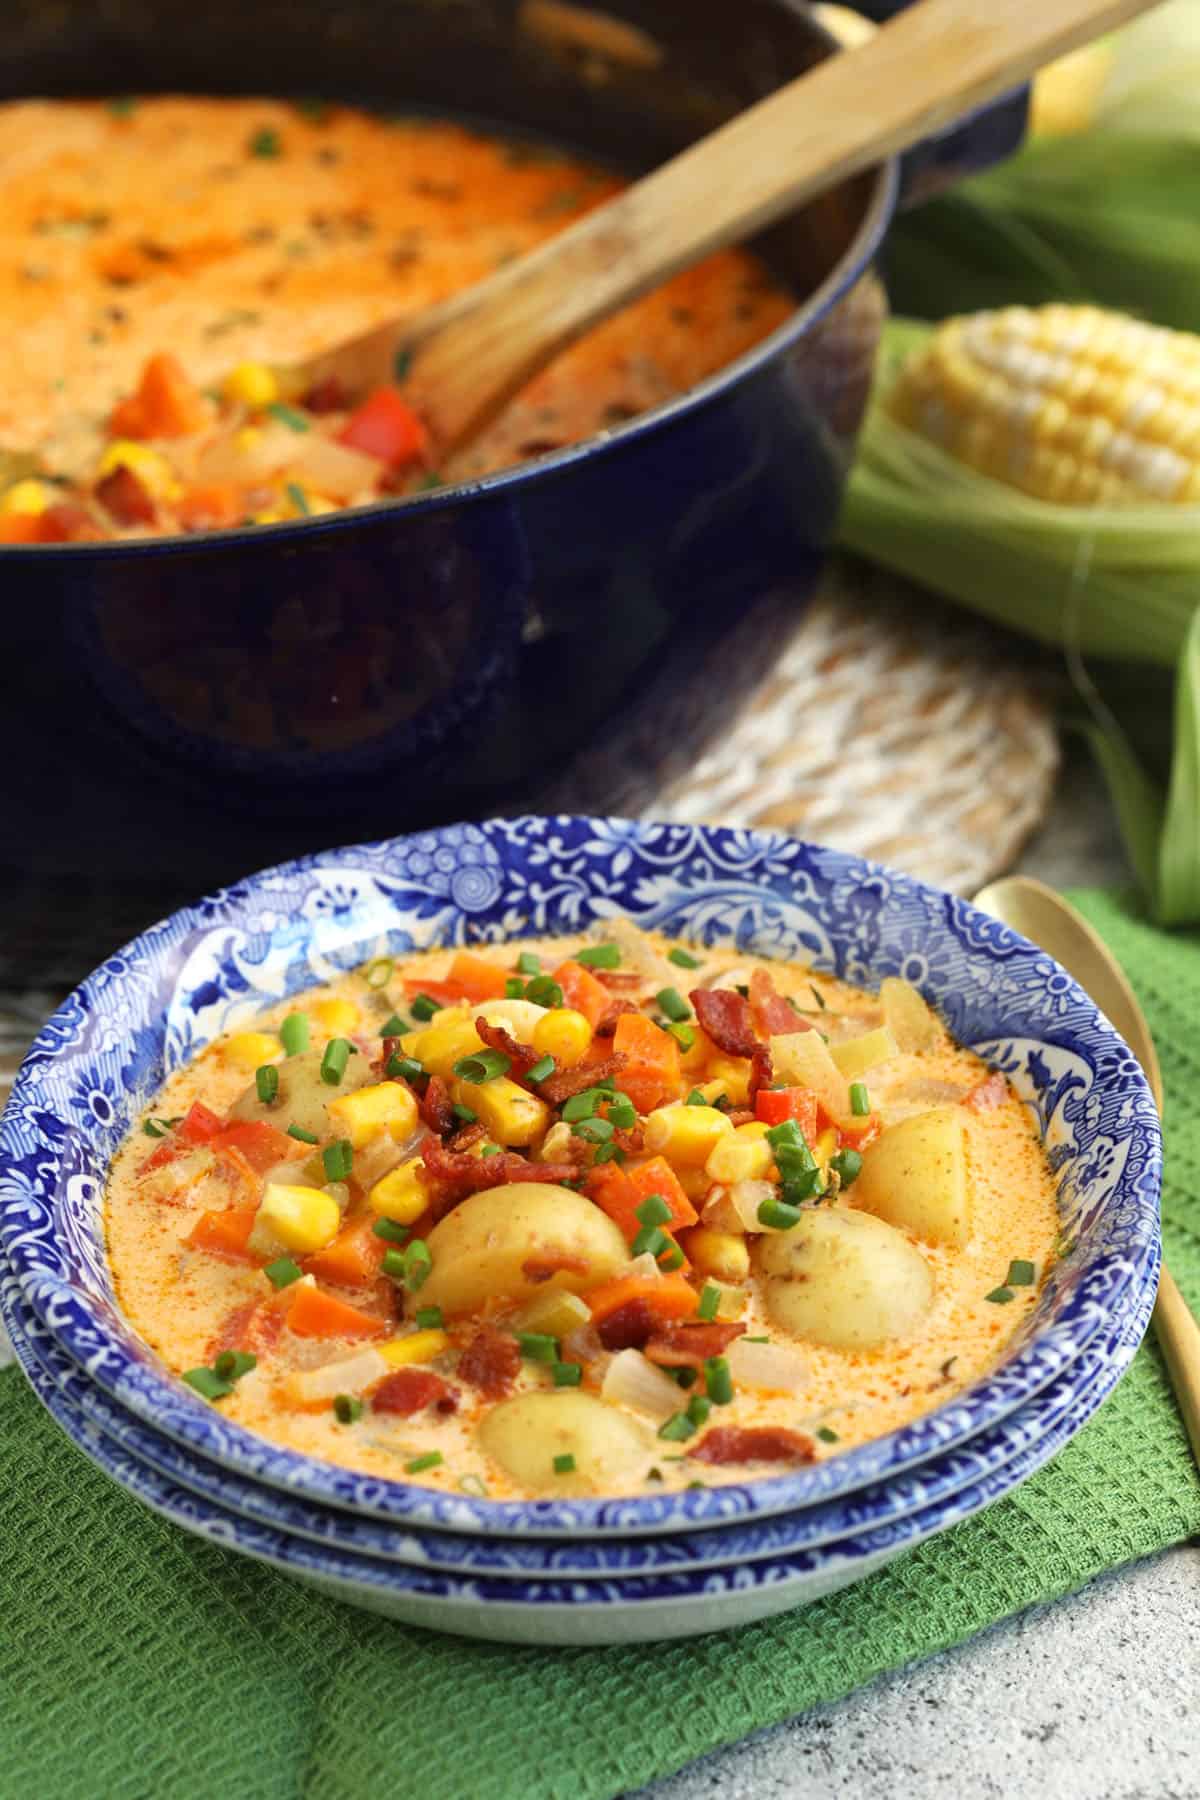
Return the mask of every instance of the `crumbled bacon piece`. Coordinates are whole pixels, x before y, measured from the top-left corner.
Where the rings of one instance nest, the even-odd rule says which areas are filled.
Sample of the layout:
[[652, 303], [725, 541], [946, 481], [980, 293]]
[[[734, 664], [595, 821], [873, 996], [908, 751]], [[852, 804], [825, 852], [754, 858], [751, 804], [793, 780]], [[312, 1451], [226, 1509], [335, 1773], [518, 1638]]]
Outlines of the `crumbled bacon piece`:
[[520, 1082], [527, 1074], [529, 1070], [542, 1060], [542, 1054], [529, 1045], [514, 1038], [503, 1026], [489, 1024], [483, 1016], [475, 1020], [476, 1031], [485, 1045], [505, 1055], [510, 1061], [509, 1077]]
[[617, 999], [601, 1017], [594, 1029], [595, 1036], [599, 1038], [611, 1038], [615, 1033], [618, 1020], [623, 1016], [639, 1012], [640, 1008], [630, 1001]]
[[97, 484], [94, 497], [119, 524], [127, 525], [156, 523], [157, 510], [153, 497], [131, 469], [122, 465], [117, 467]]
[[645, 1148], [644, 1129], [640, 1124], [632, 1127], [614, 1129], [612, 1137], [609, 1141], [626, 1155], [639, 1155]]
[[769, 972], [755, 968], [749, 983], [749, 1003], [755, 1026], [762, 1037], [791, 1034], [811, 1028], [810, 1023], [799, 1015], [786, 998], [778, 994]]
[[443, 1378], [424, 1368], [408, 1367], [402, 1368], [387, 1376], [371, 1396], [372, 1411], [410, 1417], [436, 1403], [439, 1412], [453, 1412], [457, 1407], [456, 1393]]
[[757, 1044], [751, 1056], [751, 1067], [748, 1079], [748, 1099], [753, 1103], [759, 1090], [771, 1086], [773, 1079], [773, 1062], [769, 1044]]
[[740, 1322], [711, 1322], [707, 1323], [672, 1323], [661, 1328], [645, 1346], [647, 1359], [664, 1367], [689, 1367], [700, 1369], [708, 1358], [722, 1355], [730, 1343], [745, 1332], [745, 1324]]
[[449, 1141], [446, 1147], [451, 1154], [462, 1154], [487, 1138], [487, 1129], [480, 1120], [462, 1126]]
[[399, 1054], [401, 1039], [397, 1036], [390, 1036], [382, 1039], [380, 1053], [371, 1063], [372, 1071], [378, 1074], [381, 1079], [386, 1077], [388, 1065], [393, 1055]]
[[520, 1368], [521, 1358], [519, 1347], [515, 1337], [502, 1334], [489, 1324], [483, 1324], [477, 1330], [461, 1356], [458, 1367], [459, 1376], [489, 1399], [501, 1398], [509, 1392]]
[[350, 404], [349, 397], [341, 381], [336, 376], [330, 375], [311, 386], [299, 402], [304, 409], [317, 415], [347, 410]]
[[549, 1163], [533, 1162], [514, 1151], [500, 1152], [486, 1158], [458, 1152], [431, 1138], [422, 1147], [422, 1159], [427, 1175], [437, 1190], [434, 1208], [439, 1218], [471, 1193], [519, 1181], [562, 1184], [576, 1180], [579, 1172], [575, 1162]]
[[1002, 1105], [1007, 1101], [1009, 1094], [1007, 1078], [1000, 1071], [995, 1071], [970, 1090], [961, 1103], [974, 1112], [984, 1112], [992, 1110]]
[[420, 1115], [424, 1123], [439, 1136], [444, 1136], [453, 1131], [458, 1123], [446, 1082], [440, 1076], [431, 1076], [419, 1104]]
[[733, 989], [693, 989], [690, 996], [700, 1026], [719, 1049], [729, 1056], [751, 1057], [759, 1046], [748, 1000]]
[[548, 1253], [526, 1259], [521, 1265], [522, 1273], [528, 1281], [538, 1284], [548, 1281], [561, 1272], [567, 1272], [586, 1277], [591, 1267], [586, 1259], [563, 1253]]
[[753, 1108], [744, 1107], [730, 1109], [726, 1115], [735, 1128], [743, 1124], [754, 1122], [758, 1116]]
[[757, 1461], [807, 1463], [814, 1460], [815, 1448], [811, 1439], [799, 1433], [780, 1427], [718, 1427], [709, 1431], [697, 1447], [688, 1451], [689, 1458], [716, 1465]]
[[617, 1053], [597, 1063], [557, 1072], [539, 1084], [539, 1094], [553, 1107], [561, 1106], [567, 1100], [617, 1074], [626, 1067], [627, 1058], [623, 1054]]
[[634, 1298], [617, 1307], [603, 1318], [596, 1327], [599, 1338], [606, 1349], [616, 1351], [628, 1348], [642, 1348], [654, 1334], [658, 1323], [656, 1316], [644, 1299]]

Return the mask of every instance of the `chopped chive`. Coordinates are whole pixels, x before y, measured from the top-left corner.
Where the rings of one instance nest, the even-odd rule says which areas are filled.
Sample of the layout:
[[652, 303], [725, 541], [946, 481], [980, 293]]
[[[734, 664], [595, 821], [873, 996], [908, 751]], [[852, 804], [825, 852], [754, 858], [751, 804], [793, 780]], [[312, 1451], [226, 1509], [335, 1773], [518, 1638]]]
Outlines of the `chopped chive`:
[[322, 1160], [327, 1180], [331, 1182], [343, 1182], [349, 1178], [353, 1165], [353, 1150], [349, 1139], [339, 1139], [327, 1146], [322, 1153]]
[[411, 1028], [408, 1022], [394, 1012], [380, 1028], [379, 1036], [383, 1038], [392, 1037], [399, 1037], [407, 1034]]
[[701, 959], [694, 957], [680, 947], [675, 947], [668, 952], [668, 960], [677, 966], [686, 969], [693, 970], [702, 966]]
[[441, 1465], [443, 1461], [442, 1452], [432, 1451], [417, 1457], [405, 1464], [406, 1473], [418, 1473]]
[[572, 1453], [562, 1453], [554, 1456], [553, 1461], [553, 1469], [556, 1474], [566, 1474], [576, 1471], [576, 1459]]
[[532, 952], [523, 952], [518, 957], [516, 965], [517, 972], [528, 977], [540, 974], [541, 970], [541, 958]]
[[691, 1092], [683, 1104], [686, 1106], [708, 1106], [708, 1099], [701, 1093], [699, 1088], [693, 1088]]
[[706, 1422], [710, 1413], [713, 1402], [710, 1398], [702, 1394], [695, 1394], [690, 1398], [686, 1411], [686, 1415], [693, 1425], [698, 1427]]
[[561, 986], [549, 976], [538, 975], [529, 981], [525, 989], [525, 997], [533, 1003], [546, 1008], [557, 1008], [563, 1006], [564, 996]]
[[455, 1103], [452, 1108], [454, 1115], [465, 1125], [470, 1125], [478, 1121], [478, 1114], [470, 1108], [460, 1103]]
[[696, 1027], [690, 1023], [680, 1022], [668, 1022], [665, 1029], [676, 1041], [685, 1054], [692, 1049], [696, 1041], [697, 1035]]
[[310, 1035], [310, 1023], [308, 1015], [303, 1012], [294, 1012], [285, 1017], [279, 1029], [279, 1035], [287, 1056], [293, 1056], [301, 1053], [309, 1047]]
[[997, 1304], [1006, 1304], [1012, 1301], [1015, 1297], [1013, 1290], [1005, 1285], [1001, 1285], [984, 1296], [986, 1301]]
[[757, 1210], [758, 1222], [770, 1229], [785, 1231], [789, 1230], [797, 1224], [801, 1215], [800, 1207], [783, 1200], [769, 1198], [762, 1201]]
[[657, 1224], [643, 1226], [636, 1235], [631, 1246], [631, 1256], [636, 1257], [648, 1253], [657, 1257], [670, 1248], [671, 1241]]
[[404, 1255], [400, 1249], [386, 1251], [381, 1261], [380, 1266], [383, 1273], [392, 1279], [403, 1282], [407, 1267]]
[[763, 1334], [764, 1335], [748, 1336], [744, 1337], [741, 1341], [745, 1342], [762, 1343], [769, 1343], [771, 1340], [769, 1335]]
[[689, 1389], [695, 1385], [698, 1379], [698, 1373], [694, 1368], [688, 1367], [675, 1368], [668, 1371], [672, 1379], [683, 1389]]
[[672, 1022], [679, 1023], [691, 1018], [691, 1009], [675, 987], [665, 987], [654, 996], [658, 1005], [666, 1017]]
[[668, 1418], [658, 1431], [658, 1438], [668, 1441], [684, 1441], [692, 1436], [696, 1428], [685, 1412], [680, 1411]]
[[595, 1164], [613, 1162], [619, 1165], [624, 1163], [627, 1159], [627, 1153], [613, 1141], [609, 1141], [600, 1145], [596, 1150], [593, 1160]]
[[327, 1085], [338, 1085], [343, 1078], [353, 1046], [344, 1038], [332, 1038], [326, 1046], [320, 1067], [321, 1078]]
[[279, 1086], [279, 1075], [277, 1067], [271, 1064], [259, 1066], [255, 1073], [255, 1082], [258, 1099], [264, 1104], [271, 1104], [277, 1098]]
[[864, 1082], [855, 1082], [850, 1085], [849, 1092], [852, 1115], [861, 1117], [869, 1115], [871, 1108], [868, 1090]]
[[821, 992], [814, 984], [810, 983], [810, 991], [819, 1010], [823, 1011], [827, 1009], [827, 1004], [825, 999]]
[[505, 998], [521, 999], [524, 995], [525, 983], [518, 977], [514, 976], [506, 978], [505, 987]]
[[264, 1268], [264, 1273], [275, 1289], [281, 1289], [301, 1278], [302, 1271], [297, 1263], [288, 1257], [281, 1257]]
[[570, 1124], [593, 1117], [600, 1102], [605, 1096], [601, 1088], [593, 1087], [567, 1099], [562, 1108], [562, 1119]]
[[217, 1377], [211, 1368], [197, 1367], [183, 1373], [182, 1380], [211, 1402], [223, 1397], [232, 1391], [232, 1384]]
[[410, 1082], [415, 1082], [424, 1079], [426, 1072], [423, 1066], [418, 1060], [393, 1053], [389, 1058], [386, 1067], [386, 1074], [393, 1079], [403, 1079]]
[[558, 1349], [557, 1340], [551, 1335], [535, 1333], [516, 1333], [517, 1341], [522, 1357], [530, 1361], [553, 1364], [558, 1361]]
[[403, 1284], [407, 1291], [415, 1294], [424, 1284], [432, 1270], [432, 1257], [424, 1240], [418, 1238], [412, 1240], [402, 1253], [405, 1260], [405, 1272], [403, 1278]]
[[310, 1145], [316, 1145], [319, 1141], [318, 1136], [295, 1124], [290, 1124], [285, 1133], [297, 1141]]
[[839, 1434], [828, 1426], [823, 1425], [817, 1428], [816, 1435], [822, 1442], [832, 1443], [840, 1441]]
[[672, 1218], [672, 1211], [669, 1204], [661, 1194], [652, 1193], [635, 1208], [635, 1215], [642, 1225], [648, 1227], [666, 1224]]
[[698, 1316], [700, 1320], [710, 1322], [716, 1318], [720, 1301], [720, 1289], [715, 1284], [707, 1283], [700, 1294], [698, 1309]]
[[410, 1228], [386, 1217], [381, 1217], [375, 1221], [372, 1229], [375, 1236], [387, 1242], [400, 1245], [406, 1242], [410, 1234]]
[[1011, 1261], [1006, 1280], [1006, 1285], [1012, 1287], [1024, 1287], [1033, 1285], [1035, 1278], [1035, 1266], [1031, 1261], [1023, 1259], [1016, 1259]]
[[393, 358], [393, 372], [394, 380], [398, 383], [403, 383], [410, 371], [414, 356], [414, 352], [411, 346], [401, 346], [396, 351]]
[[830, 1169], [838, 1174], [842, 1188], [848, 1187], [858, 1178], [863, 1166], [862, 1154], [853, 1148], [845, 1147], [830, 1158], [829, 1165]]
[[582, 1365], [570, 1362], [554, 1362], [551, 1366], [551, 1372], [554, 1386], [559, 1387], [580, 1386], [582, 1379]]
[[374, 989], [380, 989], [386, 986], [394, 974], [395, 964], [391, 957], [378, 957], [368, 963], [364, 973], [365, 980], [368, 986]]
[[506, 1075], [511, 1066], [511, 1059], [502, 1053], [493, 1049], [486, 1049], [478, 1053], [460, 1059], [453, 1064], [454, 1075], [472, 1085], [483, 1085]]
[[415, 1323], [420, 1329], [441, 1329], [444, 1324], [442, 1309], [436, 1305], [416, 1310]]
[[637, 1113], [632, 1101], [623, 1093], [617, 1093], [607, 1106], [606, 1116], [609, 1122], [617, 1129], [633, 1129], [637, 1122]]
[[645, 1479], [649, 1482], [661, 1483], [664, 1478], [660, 1469], [653, 1467], [648, 1471]]
[[486, 1143], [481, 1146], [479, 1154], [482, 1160], [501, 1153], [501, 1147], [494, 1143]]
[[588, 946], [578, 952], [574, 960], [585, 966], [608, 969], [617, 969], [621, 962], [621, 954], [619, 946], [613, 942], [606, 942], [598, 945]]
[[704, 1366], [707, 1397], [715, 1404], [720, 1405], [730, 1404], [734, 1396], [733, 1382], [727, 1359], [722, 1356], [707, 1359]]
[[660, 1267], [665, 1272], [672, 1272], [682, 1267], [685, 1260], [683, 1252], [679, 1245], [669, 1238], [667, 1248], [657, 1259]]
[[421, 1022], [427, 1022], [433, 1018], [437, 1011], [442, 1010], [441, 1004], [425, 993], [420, 993], [410, 1002], [410, 1011], [415, 1019]]
[[344, 1425], [349, 1425], [357, 1421], [362, 1415], [364, 1408], [363, 1399], [345, 1394], [338, 1394], [333, 1400], [333, 1409], [339, 1422]]
[[539, 1083], [545, 1080], [556, 1071], [556, 1064], [553, 1056], [547, 1055], [539, 1059], [527, 1072], [527, 1079], [532, 1082]]
[[261, 158], [276, 158], [281, 155], [282, 145], [278, 132], [271, 126], [261, 128], [250, 136], [247, 147], [251, 155]]
[[572, 1125], [572, 1134], [590, 1143], [602, 1144], [613, 1136], [614, 1127], [606, 1118], [592, 1117], [580, 1121]]
[[303, 488], [296, 481], [291, 481], [285, 484], [285, 491], [289, 499], [298, 513], [306, 517], [311, 516], [311, 507]]

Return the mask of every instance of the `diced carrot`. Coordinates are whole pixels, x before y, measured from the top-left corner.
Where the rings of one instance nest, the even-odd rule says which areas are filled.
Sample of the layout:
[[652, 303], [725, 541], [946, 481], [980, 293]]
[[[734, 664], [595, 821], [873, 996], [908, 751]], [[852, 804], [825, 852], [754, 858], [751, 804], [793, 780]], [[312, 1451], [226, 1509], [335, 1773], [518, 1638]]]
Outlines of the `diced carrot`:
[[376, 458], [393, 468], [420, 460], [428, 445], [427, 433], [418, 415], [394, 387], [382, 387], [370, 395], [352, 414], [339, 435], [342, 443]]
[[691, 1317], [698, 1308], [698, 1294], [682, 1275], [674, 1273], [658, 1277], [624, 1276], [593, 1290], [585, 1296], [594, 1324], [631, 1301], [642, 1301], [658, 1321], [668, 1321]]
[[384, 1334], [388, 1328], [386, 1320], [367, 1313], [317, 1288], [298, 1285], [287, 1314], [287, 1325], [294, 1334], [307, 1337], [329, 1338], [334, 1337], [357, 1338], [375, 1337]]
[[192, 1248], [239, 1260], [255, 1260], [247, 1248], [247, 1241], [253, 1228], [257, 1212], [255, 1205], [203, 1212], [185, 1242]]
[[167, 352], [150, 357], [145, 366], [136, 392], [118, 404], [111, 417], [109, 428], [113, 436], [143, 439], [185, 436], [203, 429], [210, 419], [199, 389], [186, 376], [177, 358]]
[[344, 1226], [331, 1243], [304, 1261], [304, 1269], [319, 1279], [343, 1287], [371, 1287], [378, 1276], [380, 1264], [389, 1247], [388, 1243], [376, 1236], [373, 1229], [373, 1220], [361, 1219]]
[[623, 1168], [612, 1162], [594, 1166], [588, 1177], [588, 1193], [597, 1205], [617, 1224], [628, 1241], [632, 1242], [642, 1228], [636, 1209], [652, 1194], [660, 1194], [671, 1208], [671, 1214], [663, 1229], [681, 1228], [696, 1223], [698, 1216], [672, 1169], [663, 1157], [658, 1156], [635, 1168]]
[[42, 520], [44, 515], [38, 515], [26, 513], [13, 513], [0, 517], [0, 544], [37, 544], [49, 541], [43, 534]]
[[120, 465], [107, 475], [96, 485], [95, 498], [111, 518], [121, 525], [152, 524], [157, 520], [157, 508], [152, 494], [132, 470]]
[[448, 973], [448, 983], [457, 987], [463, 998], [475, 1003], [505, 997], [507, 974], [499, 965], [469, 951], [459, 951], [455, 956]]
[[645, 1114], [664, 1103], [678, 1098], [682, 1090], [678, 1045], [674, 1039], [643, 1014], [624, 1014], [617, 1020], [613, 1043], [614, 1053], [626, 1056], [627, 1066], [615, 1076], [615, 1086], [627, 1094], [639, 1112]]
[[213, 482], [189, 487], [179, 500], [176, 509], [179, 524], [184, 531], [197, 531], [222, 528], [237, 525], [249, 510], [242, 490], [232, 483]]
[[219, 1157], [230, 1151], [238, 1151], [256, 1174], [261, 1174], [275, 1164], [306, 1152], [304, 1147], [268, 1122], [260, 1120], [239, 1120], [221, 1128], [210, 1140], [210, 1146]]
[[421, 995], [426, 995], [440, 1006], [450, 1006], [458, 1004], [464, 997], [456, 984], [446, 980], [441, 981], [417, 978], [404, 980], [405, 994], [411, 999]]
[[807, 1143], [813, 1144], [817, 1133], [817, 1097], [812, 1090], [798, 1086], [779, 1089], [759, 1089], [755, 1099], [755, 1113], [758, 1120], [773, 1126], [792, 1120], [798, 1124]]
[[594, 1027], [612, 1007], [613, 995], [585, 966], [572, 960], [566, 960], [554, 971], [552, 979], [562, 988], [565, 1006], [583, 1014]]

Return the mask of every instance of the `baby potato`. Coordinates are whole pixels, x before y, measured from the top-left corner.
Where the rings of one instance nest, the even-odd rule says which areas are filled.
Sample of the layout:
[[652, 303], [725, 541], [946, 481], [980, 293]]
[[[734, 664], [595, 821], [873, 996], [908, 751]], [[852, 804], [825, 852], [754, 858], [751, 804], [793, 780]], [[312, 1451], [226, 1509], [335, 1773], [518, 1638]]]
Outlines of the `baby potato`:
[[[517, 1182], [473, 1194], [442, 1220], [427, 1236], [433, 1268], [421, 1290], [421, 1306], [440, 1306], [447, 1315], [476, 1311], [488, 1299], [503, 1296], [519, 1301], [560, 1287], [583, 1293], [616, 1275], [628, 1262], [629, 1254], [622, 1232], [599, 1208], [577, 1193], [549, 1183]], [[535, 1280], [525, 1269], [561, 1259], [568, 1264], [544, 1280]]]
[[867, 1350], [912, 1333], [928, 1310], [934, 1295], [934, 1277], [926, 1260], [897, 1229], [872, 1216], [840, 1207], [805, 1208], [798, 1224], [787, 1232], [766, 1234], [756, 1240], [754, 1264], [764, 1280], [767, 1308], [779, 1325], [805, 1339], [841, 1350]]
[[253, 1083], [241, 1094], [231, 1109], [231, 1117], [246, 1120], [264, 1119], [284, 1130], [293, 1124], [315, 1135], [323, 1141], [343, 1134], [336, 1130], [327, 1112], [329, 1102], [356, 1090], [373, 1080], [367, 1057], [361, 1054], [350, 1057], [342, 1080], [335, 1086], [324, 1081], [320, 1073], [323, 1049], [316, 1048], [278, 1062], [278, 1087], [276, 1099], [268, 1104], [261, 1100]]
[[[523, 1395], [497, 1404], [483, 1419], [478, 1432], [484, 1449], [523, 1487], [563, 1494], [620, 1493], [647, 1458], [653, 1444], [648, 1432], [634, 1419], [595, 1396], [575, 1389]], [[574, 1467], [555, 1471], [555, 1458], [573, 1457]]]
[[856, 1205], [928, 1242], [963, 1247], [971, 1236], [972, 1212], [965, 1153], [966, 1124], [961, 1107], [945, 1106], [917, 1114], [888, 1127], [863, 1154], [863, 1166], [852, 1191]]

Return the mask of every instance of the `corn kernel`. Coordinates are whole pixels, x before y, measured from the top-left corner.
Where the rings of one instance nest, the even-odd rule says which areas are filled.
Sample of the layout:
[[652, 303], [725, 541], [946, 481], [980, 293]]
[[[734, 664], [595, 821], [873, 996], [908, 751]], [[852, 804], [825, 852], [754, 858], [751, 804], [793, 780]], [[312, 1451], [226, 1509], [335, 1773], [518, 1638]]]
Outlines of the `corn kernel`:
[[695, 1106], [677, 1102], [657, 1109], [647, 1117], [644, 1129], [644, 1142], [647, 1153], [665, 1155], [672, 1165], [704, 1166], [721, 1138], [733, 1135], [733, 1126], [725, 1113], [711, 1106]]
[[17, 482], [7, 489], [0, 501], [0, 514], [35, 516], [44, 512], [50, 503], [52, 490], [47, 483], [34, 479], [25, 479]]
[[429, 1198], [421, 1172], [423, 1165], [420, 1158], [411, 1158], [385, 1176], [371, 1188], [368, 1198], [369, 1207], [377, 1215], [404, 1224], [411, 1224], [427, 1209]]
[[532, 1045], [540, 1054], [553, 1056], [559, 1068], [568, 1069], [576, 1067], [588, 1049], [593, 1035], [590, 1023], [583, 1014], [568, 1008], [556, 1008], [549, 1011], [537, 1023], [532, 1034]]
[[773, 1164], [773, 1151], [763, 1135], [752, 1135], [753, 1127], [749, 1126], [740, 1129], [718, 1143], [706, 1161], [706, 1172], [713, 1181], [727, 1185], [743, 1180], [761, 1180], [766, 1178]]
[[459, 1080], [452, 1083], [454, 1101], [471, 1109], [483, 1124], [491, 1139], [504, 1146], [523, 1147], [530, 1145], [546, 1133], [551, 1113], [544, 1102], [505, 1076], [482, 1084], [474, 1084]]
[[271, 1062], [280, 1055], [282, 1046], [274, 1033], [247, 1031], [233, 1035], [222, 1046], [224, 1056], [241, 1068], [251, 1072], [265, 1063]]
[[266, 1186], [256, 1220], [256, 1227], [261, 1224], [288, 1249], [302, 1253], [315, 1252], [331, 1242], [341, 1225], [341, 1211], [333, 1197], [322, 1189], [273, 1183]]
[[175, 500], [182, 492], [182, 487], [165, 456], [160, 452], [135, 441], [117, 439], [107, 445], [97, 464], [97, 478], [102, 479], [120, 469], [128, 469], [152, 497], [163, 500]]
[[681, 1236], [681, 1244], [688, 1259], [699, 1273], [724, 1283], [739, 1283], [746, 1280], [750, 1266], [749, 1252], [744, 1236], [720, 1231], [701, 1225], [690, 1230]]
[[331, 1036], [345, 1036], [355, 1030], [361, 1022], [361, 1011], [355, 1003], [346, 998], [332, 997], [314, 1003], [308, 1008], [309, 1014], [319, 1027]]
[[239, 364], [227, 375], [223, 384], [223, 391], [227, 399], [258, 411], [276, 402], [279, 397], [279, 386], [275, 376], [269, 367], [260, 363], [246, 361]]
[[812, 1149], [812, 1153], [821, 1171], [824, 1183], [828, 1181], [829, 1160], [837, 1150], [839, 1134], [836, 1129], [830, 1128], [820, 1133]]
[[572, 1137], [571, 1125], [559, 1119], [548, 1131], [538, 1153], [538, 1160], [546, 1162], [558, 1162], [566, 1160], [569, 1156]]
[[430, 1362], [449, 1348], [450, 1338], [444, 1330], [432, 1328], [389, 1340], [379, 1346], [379, 1353], [391, 1368]]
[[349, 1139], [352, 1147], [357, 1150], [385, 1132], [398, 1142], [410, 1136], [416, 1128], [418, 1120], [417, 1104], [409, 1090], [396, 1081], [385, 1081], [338, 1097], [328, 1103], [328, 1113], [341, 1135]]
[[722, 1090], [734, 1106], [742, 1106], [747, 1102], [749, 1090], [750, 1066], [749, 1060], [718, 1056], [710, 1059], [707, 1066], [708, 1081], [719, 1080]]
[[461, 1058], [477, 1052], [484, 1047], [475, 1028], [473, 1011], [465, 1006], [441, 1011], [432, 1023], [420, 1032], [406, 1036], [403, 1041], [404, 1053], [419, 1060], [427, 1071], [446, 1079], [452, 1075], [453, 1064]]

